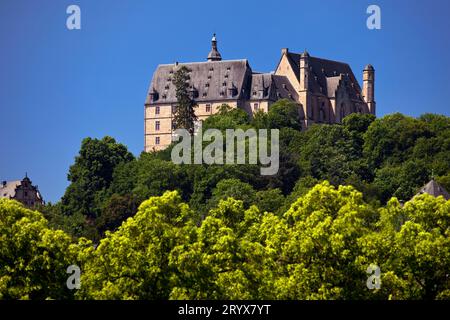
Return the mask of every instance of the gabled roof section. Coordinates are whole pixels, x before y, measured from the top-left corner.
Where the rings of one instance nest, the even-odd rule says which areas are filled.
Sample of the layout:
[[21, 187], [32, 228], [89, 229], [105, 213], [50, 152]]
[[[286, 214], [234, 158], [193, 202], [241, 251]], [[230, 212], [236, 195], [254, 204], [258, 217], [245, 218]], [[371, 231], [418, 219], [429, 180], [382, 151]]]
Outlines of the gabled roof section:
[[[182, 66], [186, 66], [190, 71], [189, 75], [190, 79], [189, 83], [192, 88], [196, 90], [197, 95], [193, 97], [196, 102], [216, 100], [232, 100], [241, 99], [243, 94], [243, 89], [246, 84], [246, 78], [250, 77], [252, 71], [246, 59], [240, 60], [230, 60], [184, 63], [159, 65], [156, 70], [149, 88], [146, 104], [153, 104], [176, 103], [176, 91], [172, 81], [175, 72]], [[157, 97], [157, 99], [152, 99], [152, 96]]]
[[[350, 96], [353, 99], [363, 101], [361, 94], [361, 88], [351, 68], [347, 63], [330, 60], [309, 56], [308, 58], [310, 70], [309, 83], [308, 83], [310, 91], [316, 94], [322, 94], [330, 97], [334, 97], [335, 91], [339, 84], [339, 80], [345, 81], [343, 84], [349, 88]], [[301, 54], [288, 52], [286, 54], [291, 67], [299, 81], [300, 74], [300, 62]]]
[[290, 82], [285, 76], [277, 75], [270, 73], [253, 73], [252, 78], [250, 94], [250, 100], [258, 100], [262, 99], [267, 100], [276, 101], [279, 99], [289, 99], [291, 100], [298, 99], [298, 95], [296, 91]]
[[416, 196], [419, 195], [426, 193], [435, 197], [442, 196], [447, 200], [450, 200], [450, 194], [440, 185], [433, 179], [431, 181], [427, 183], [424, 187], [421, 188], [419, 192]]

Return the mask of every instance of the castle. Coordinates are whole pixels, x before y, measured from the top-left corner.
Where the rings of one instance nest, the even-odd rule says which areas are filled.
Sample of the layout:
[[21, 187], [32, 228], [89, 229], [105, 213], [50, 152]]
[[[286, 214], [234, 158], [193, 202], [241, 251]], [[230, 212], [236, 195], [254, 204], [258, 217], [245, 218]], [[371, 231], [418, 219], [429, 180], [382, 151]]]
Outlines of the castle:
[[273, 73], [254, 73], [247, 60], [223, 60], [218, 50], [215, 34], [212, 39], [212, 47], [206, 62], [179, 63], [159, 65], [153, 75], [145, 103], [145, 151], [149, 152], [166, 148], [172, 142], [173, 132], [172, 117], [177, 104], [175, 88], [172, 82], [172, 77], [179, 67], [186, 66], [189, 70], [191, 98], [196, 102], [196, 115], [200, 121], [218, 112], [219, 107], [224, 103], [233, 108], [241, 108], [251, 115], [258, 110], [268, 111], [270, 105], [280, 99], [288, 99], [298, 103], [300, 120], [304, 129], [315, 123], [340, 123], [345, 116], [354, 112], [375, 114], [376, 106], [374, 95], [375, 70], [370, 64], [363, 69], [363, 86], [362, 90], [349, 65], [345, 63], [313, 57], [306, 50], [301, 54], [290, 52], [287, 48], [281, 49], [281, 57]]
[[26, 206], [32, 208], [38, 205], [42, 205], [45, 203], [39, 191], [38, 186], [34, 186], [29, 178], [26, 174], [22, 180], [8, 181], [4, 181], [0, 182], [0, 198], [12, 199], [20, 202]]

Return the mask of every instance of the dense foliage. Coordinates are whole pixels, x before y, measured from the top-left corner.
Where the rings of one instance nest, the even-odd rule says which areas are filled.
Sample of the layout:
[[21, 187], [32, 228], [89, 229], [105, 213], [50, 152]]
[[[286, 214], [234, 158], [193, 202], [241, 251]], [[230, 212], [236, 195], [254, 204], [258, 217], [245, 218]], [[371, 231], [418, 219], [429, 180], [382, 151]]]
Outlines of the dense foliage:
[[[296, 104], [281, 99], [266, 113], [257, 113], [251, 118], [242, 110], [222, 106], [219, 113], [203, 121], [203, 130], [214, 128], [224, 131], [229, 128], [272, 128], [280, 130], [280, 169], [275, 176], [261, 176], [259, 165], [175, 165], [170, 158], [172, 146], [162, 151], [142, 154], [136, 158], [112, 138], [85, 139], [68, 175], [70, 184], [60, 202], [38, 208], [42, 215], [9, 201], [0, 201], [0, 298], [18, 298], [205, 299], [422, 299], [449, 298], [450, 242], [450, 203], [425, 195], [409, 201], [432, 176], [450, 191], [450, 118], [428, 113], [416, 119], [396, 113], [377, 119], [371, 115], [351, 114], [340, 124], [320, 124], [301, 131]], [[67, 277], [66, 269], [71, 263], [82, 267], [82, 287], [76, 293], [61, 287]], [[371, 264], [379, 265], [382, 273], [381, 290], [368, 290], [366, 269]]]
[[[41, 213], [31, 211], [10, 200], [0, 200], [1, 253], [0, 258], [0, 298], [148, 299], [450, 299], [450, 201], [424, 194], [401, 206], [395, 197], [384, 207], [376, 209], [364, 201], [362, 194], [349, 186], [336, 188], [324, 181], [295, 201], [283, 215], [262, 212], [255, 206], [246, 207], [242, 201], [229, 198], [222, 200], [212, 209], [201, 223], [197, 224], [196, 213], [182, 199], [177, 191], [168, 192], [143, 202], [134, 216], [129, 218], [114, 232], [108, 231], [95, 250], [91, 241], [81, 239], [76, 244], [65, 232], [49, 230]], [[65, 286], [66, 266], [77, 264], [82, 269], [80, 290], [69, 291]], [[366, 285], [368, 277], [367, 268], [372, 263], [381, 268], [381, 284], [378, 290], [369, 290]]]
[[83, 141], [79, 154], [70, 169], [69, 176], [70, 184], [61, 202], [40, 209], [49, 220], [52, 227], [64, 230], [75, 237], [83, 236], [98, 242], [107, 230], [115, 230], [126, 218], [134, 215], [139, 204], [150, 197], [162, 195], [166, 190], [177, 190], [182, 198], [194, 209], [199, 220], [207, 214], [210, 209], [227, 196], [243, 201], [246, 208], [254, 204], [264, 211], [282, 214], [300, 196], [304, 194], [318, 182], [326, 180], [333, 185], [351, 185], [363, 193], [365, 201], [376, 207], [386, 204], [391, 197], [396, 196], [401, 203], [407, 201], [433, 176], [446, 189], [450, 190], [450, 118], [441, 115], [425, 114], [417, 119], [399, 114], [388, 115], [378, 119], [371, 115], [352, 114], [345, 118], [342, 124], [326, 124], [314, 125], [305, 131], [301, 131], [295, 104], [282, 99], [272, 106], [268, 114], [259, 112], [252, 119], [241, 109], [232, 109], [224, 105], [219, 114], [209, 117], [203, 124], [203, 132], [212, 127], [223, 131], [229, 128], [276, 128], [280, 130], [280, 169], [275, 176], [260, 176], [259, 165], [175, 165], [170, 158], [171, 148], [153, 153], [143, 153], [136, 159], [123, 146], [107, 136], [101, 140], [87, 138]]

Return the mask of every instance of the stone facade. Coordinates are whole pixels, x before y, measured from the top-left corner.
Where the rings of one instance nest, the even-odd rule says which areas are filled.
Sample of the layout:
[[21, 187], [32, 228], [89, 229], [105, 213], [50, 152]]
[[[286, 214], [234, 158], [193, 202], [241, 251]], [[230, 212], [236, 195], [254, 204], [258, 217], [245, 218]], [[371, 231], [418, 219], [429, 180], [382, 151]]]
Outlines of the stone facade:
[[247, 60], [223, 60], [217, 48], [217, 42], [215, 34], [212, 41], [212, 47], [206, 62], [180, 63], [159, 65], [153, 76], [145, 103], [145, 151], [149, 152], [166, 148], [171, 143], [173, 132], [172, 121], [174, 109], [177, 105], [175, 88], [171, 81], [174, 73], [182, 66], [186, 66], [189, 70], [191, 94], [197, 105], [196, 114], [200, 121], [218, 112], [218, 108], [224, 103], [233, 108], [241, 108], [251, 115], [258, 110], [268, 111], [271, 104], [280, 99], [288, 99], [299, 104], [299, 115], [303, 129], [314, 123], [340, 123], [345, 116], [352, 113], [375, 113], [376, 106], [374, 92], [375, 70], [370, 64], [363, 69], [363, 85], [362, 89], [348, 64], [340, 62], [313, 57], [306, 51], [302, 54], [292, 53], [286, 48], [281, 50], [281, 57], [273, 73], [259, 73], [253, 72]]
[[0, 185], [0, 198], [4, 198], [16, 200], [28, 207], [31, 208], [35, 207], [37, 205], [41, 205], [45, 203], [39, 191], [37, 186], [33, 186], [31, 181], [26, 175], [25, 178], [21, 180], [11, 181], [2, 181]]

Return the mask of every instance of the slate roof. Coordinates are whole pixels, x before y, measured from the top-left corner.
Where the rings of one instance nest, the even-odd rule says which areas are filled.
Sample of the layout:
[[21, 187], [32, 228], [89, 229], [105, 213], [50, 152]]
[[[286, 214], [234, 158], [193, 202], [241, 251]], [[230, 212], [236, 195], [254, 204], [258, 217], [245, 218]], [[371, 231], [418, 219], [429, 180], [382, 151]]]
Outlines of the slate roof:
[[285, 99], [296, 100], [298, 99], [298, 95], [296, 91], [290, 82], [285, 76], [277, 75], [270, 73], [253, 73], [252, 75], [250, 93], [250, 100], [256, 100], [261, 99], [275, 101], [279, 99]]
[[[196, 92], [195, 100], [198, 102], [204, 101], [221, 100], [235, 100], [243, 98], [248, 94], [248, 82], [251, 77], [252, 72], [247, 60], [243, 59], [241, 60], [228, 60], [187, 63], [169, 64], [159, 65], [154, 74], [149, 90], [149, 94], [146, 100], [146, 104], [176, 103], [176, 92], [175, 87], [171, 81], [174, 74], [181, 66], [186, 66], [190, 71], [190, 84]], [[156, 93], [157, 100], [151, 98], [152, 93]]]
[[16, 192], [16, 189], [21, 183], [20, 179], [15, 181], [10, 181], [0, 182], [0, 198], [12, 198], [14, 197]]
[[[350, 98], [364, 102], [361, 95], [361, 88], [353, 72], [348, 64], [341, 62], [309, 56], [308, 57], [309, 64], [311, 71], [309, 78], [309, 90], [316, 94], [322, 94], [328, 97], [334, 97], [340, 80], [342, 84], [347, 86], [349, 89]], [[298, 80], [300, 75], [300, 62], [301, 54], [289, 52], [287, 54], [288, 60]]]
[[419, 192], [416, 196], [422, 194], [426, 193], [431, 195], [435, 197], [442, 196], [447, 200], [450, 200], [450, 194], [440, 185], [433, 179], [431, 181], [427, 183], [424, 187], [421, 188]]

